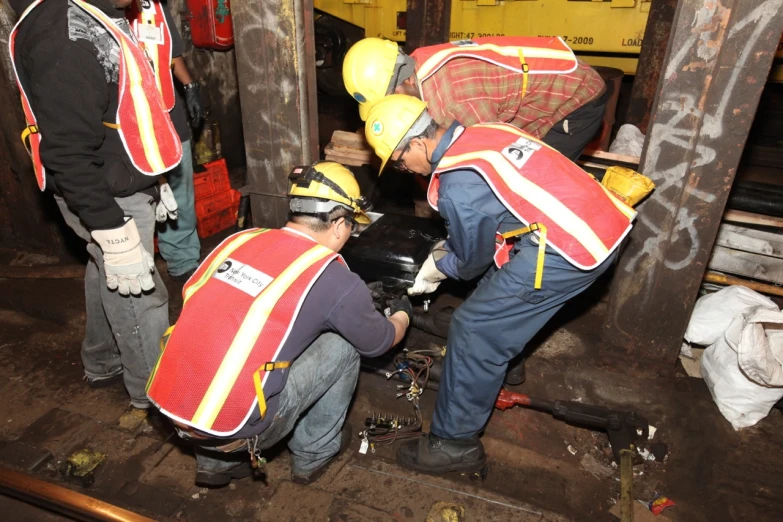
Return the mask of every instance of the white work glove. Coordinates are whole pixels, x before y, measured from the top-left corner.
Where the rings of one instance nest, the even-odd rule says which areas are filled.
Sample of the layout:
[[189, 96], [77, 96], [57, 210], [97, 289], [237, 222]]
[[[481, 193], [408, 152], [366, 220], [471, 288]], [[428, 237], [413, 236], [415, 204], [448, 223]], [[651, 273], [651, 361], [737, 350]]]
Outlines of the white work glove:
[[414, 285], [407, 290], [408, 295], [412, 296], [430, 293], [434, 292], [438, 287], [441, 281], [445, 280], [448, 277], [437, 269], [436, 262], [443, 258], [448, 252], [444, 249], [445, 239], [433, 245], [429, 255], [423, 264], [415, 279]]
[[121, 295], [135, 294], [140, 295], [143, 290], [147, 291], [154, 288], [152, 274], [154, 267], [154, 257], [143, 247], [134, 219], [125, 217], [126, 221], [122, 227], [109, 230], [94, 230], [91, 234], [95, 242], [99, 245], [103, 252], [104, 266], [108, 288], [112, 290], [118, 289]]
[[168, 183], [164, 183], [159, 186], [160, 194], [160, 200], [156, 207], [156, 220], [161, 223], [165, 223], [168, 219], [172, 220], [176, 220], [178, 216], [178, 206], [171, 189]]

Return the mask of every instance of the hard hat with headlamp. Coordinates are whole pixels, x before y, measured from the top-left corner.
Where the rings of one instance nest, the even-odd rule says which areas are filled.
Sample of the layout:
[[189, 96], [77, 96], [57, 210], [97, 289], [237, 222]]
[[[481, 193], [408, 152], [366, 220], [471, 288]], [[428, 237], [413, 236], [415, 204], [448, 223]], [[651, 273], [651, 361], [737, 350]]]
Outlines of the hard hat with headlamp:
[[337, 205], [353, 212], [351, 220], [359, 224], [369, 224], [370, 220], [366, 213], [370, 206], [368, 202], [362, 197], [358, 183], [351, 172], [344, 166], [336, 162], [322, 161], [309, 166], [295, 167], [289, 176], [290, 184], [289, 193], [289, 208], [293, 213], [314, 214], [325, 214], [331, 212]]

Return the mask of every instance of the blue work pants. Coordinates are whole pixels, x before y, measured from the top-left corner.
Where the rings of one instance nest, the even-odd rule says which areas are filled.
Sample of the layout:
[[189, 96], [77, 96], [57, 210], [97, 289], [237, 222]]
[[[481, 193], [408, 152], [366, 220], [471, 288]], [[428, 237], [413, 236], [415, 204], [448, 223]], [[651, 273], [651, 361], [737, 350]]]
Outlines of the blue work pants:
[[460, 439], [472, 437], [480, 432], [487, 422], [504, 379], [509, 361], [522, 352], [529, 341], [566, 302], [583, 291], [611, 266], [616, 257], [616, 252], [594, 270], [586, 271], [577, 268], [547, 246], [542, 289], [534, 290], [534, 282], [539, 240], [531, 233], [520, 239], [511, 254], [511, 260], [482, 281], [475, 291], [454, 313], [449, 330], [446, 355], [431, 428], [432, 434], [449, 439]]

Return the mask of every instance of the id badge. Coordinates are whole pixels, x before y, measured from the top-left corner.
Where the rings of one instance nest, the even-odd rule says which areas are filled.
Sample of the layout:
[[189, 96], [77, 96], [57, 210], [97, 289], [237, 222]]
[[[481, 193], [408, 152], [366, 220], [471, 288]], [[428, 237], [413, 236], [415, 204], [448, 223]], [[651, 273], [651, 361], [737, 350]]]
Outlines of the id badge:
[[163, 28], [161, 24], [160, 26], [150, 23], [139, 23], [137, 26], [137, 37], [140, 42], [146, 44], [159, 45], [163, 45]]

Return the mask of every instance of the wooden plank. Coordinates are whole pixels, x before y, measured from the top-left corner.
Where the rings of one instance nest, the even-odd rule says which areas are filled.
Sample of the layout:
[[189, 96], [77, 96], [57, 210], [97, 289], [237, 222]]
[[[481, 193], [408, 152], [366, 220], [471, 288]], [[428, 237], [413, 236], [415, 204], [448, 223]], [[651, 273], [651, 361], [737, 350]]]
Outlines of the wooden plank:
[[709, 269], [747, 277], [783, 285], [783, 260], [777, 258], [729, 249], [721, 246], [716, 245], [713, 249], [708, 265]]
[[372, 158], [373, 154], [371, 152], [352, 149], [345, 149], [337, 150], [330, 144], [324, 148], [325, 154], [328, 154], [366, 160], [368, 161]]
[[706, 273], [703, 280], [708, 283], [728, 285], [736, 285], [743, 286], [762, 293], [779, 296], [783, 296], [783, 287], [776, 286], [731, 276], [711, 271]]
[[736, 210], [725, 210], [723, 217], [724, 221], [739, 223], [781, 228], [783, 229], [783, 218], [776, 217]]
[[763, 231], [723, 223], [720, 227], [716, 241], [716, 244], [728, 248], [779, 258], [783, 258], [783, 234]]
[[338, 142], [348, 144], [358, 144], [363, 148], [367, 147], [367, 142], [365, 138], [362, 134], [336, 130], [332, 136], [332, 142]]
[[636, 156], [633, 156], [617, 154], [604, 151], [594, 150], [586, 150], [582, 152], [582, 156], [613, 161], [638, 165], [640, 161], [640, 157]]
[[343, 165], [352, 166], [362, 166], [368, 164], [369, 162], [353, 158], [350, 158], [342, 156], [337, 156], [328, 154], [324, 157], [327, 161], [331, 161], [339, 163]]
[[342, 152], [359, 153], [370, 155], [374, 154], [373, 150], [368, 148], [360, 148], [353, 146], [341, 145], [334, 142], [330, 142], [327, 146], [336, 151]]

